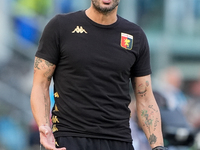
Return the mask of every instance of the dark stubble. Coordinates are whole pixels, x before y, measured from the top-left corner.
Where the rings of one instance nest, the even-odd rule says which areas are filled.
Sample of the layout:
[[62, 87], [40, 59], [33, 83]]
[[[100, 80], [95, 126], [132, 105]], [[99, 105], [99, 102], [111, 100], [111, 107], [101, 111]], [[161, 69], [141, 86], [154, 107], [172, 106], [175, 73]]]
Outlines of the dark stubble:
[[114, 0], [112, 6], [108, 7], [101, 7], [99, 1], [100, 0], [91, 0], [93, 5], [97, 11], [101, 13], [106, 14], [110, 12], [116, 8], [119, 4], [120, 0]]

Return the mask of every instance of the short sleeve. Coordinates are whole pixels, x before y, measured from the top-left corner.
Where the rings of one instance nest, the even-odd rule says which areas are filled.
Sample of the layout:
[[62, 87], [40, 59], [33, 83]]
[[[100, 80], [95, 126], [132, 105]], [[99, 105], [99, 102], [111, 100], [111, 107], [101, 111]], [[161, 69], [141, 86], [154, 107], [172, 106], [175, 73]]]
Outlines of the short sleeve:
[[56, 65], [58, 62], [60, 53], [59, 38], [59, 27], [58, 16], [55, 16], [55, 17], [51, 19], [45, 27], [40, 40], [39, 43], [38, 49], [35, 55], [35, 56], [46, 60]]
[[138, 77], [147, 75], [151, 74], [150, 56], [150, 53], [148, 41], [146, 36], [144, 32], [142, 31], [144, 30], [141, 30], [140, 39], [140, 43], [139, 48], [138, 55], [136, 59], [136, 61], [132, 67], [131, 70], [131, 77]]

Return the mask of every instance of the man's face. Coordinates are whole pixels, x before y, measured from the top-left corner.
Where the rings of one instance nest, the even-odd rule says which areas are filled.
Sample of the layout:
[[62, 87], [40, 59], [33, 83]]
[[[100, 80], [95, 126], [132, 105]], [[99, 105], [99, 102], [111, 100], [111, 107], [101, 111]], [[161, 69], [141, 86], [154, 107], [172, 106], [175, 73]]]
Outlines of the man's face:
[[101, 13], [104, 13], [105, 14], [110, 12], [115, 9], [118, 5], [120, 1], [121, 0], [91, 0], [93, 5], [95, 9]]

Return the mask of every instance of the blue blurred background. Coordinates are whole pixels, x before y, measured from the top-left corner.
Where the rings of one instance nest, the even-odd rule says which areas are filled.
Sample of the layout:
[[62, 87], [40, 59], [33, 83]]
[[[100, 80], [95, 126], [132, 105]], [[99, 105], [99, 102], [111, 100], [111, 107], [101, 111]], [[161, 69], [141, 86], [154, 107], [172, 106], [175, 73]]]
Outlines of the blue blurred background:
[[[158, 94], [157, 100], [161, 109], [164, 108], [173, 114], [169, 115], [162, 111], [163, 126], [165, 142], [171, 149], [185, 149], [200, 150], [200, 136], [199, 132], [200, 126], [200, 36], [200, 0], [121, 0], [118, 13], [123, 17], [141, 26], [145, 32], [149, 41], [151, 51], [152, 81], [154, 91]], [[33, 118], [30, 107], [30, 93], [32, 84], [34, 55], [37, 49], [39, 39], [46, 24], [53, 16], [59, 13], [66, 13], [90, 7], [90, 0], [0, 0], [0, 80], [0, 150], [29, 150], [38, 148], [38, 130]], [[175, 130], [173, 123], [168, 126], [169, 121], [173, 115], [180, 113], [186, 121], [187, 127], [180, 124]], [[141, 145], [145, 145], [146, 141], [142, 138], [138, 140], [141, 128], [134, 124], [133, 130], [138, 130], [132, 135], [137, 138], [134, 143], [136, 150], [141, 149]], [[189, 139], [190, 132], [192, 137], [192, 142], [186, 142], [185, 138]], [[134, 114], [135, 109], [134, 104], [134, 97], [133, 100], [133, 106], [130, 107]], [[170, 142], [170, 138], [174, 138], [176, 142]], [[52, 89], [50, 93], [53, 101]], [[133, 114], [133, 121], [137, 119]], [[169, 120], [165, 123], [167, 116]]]

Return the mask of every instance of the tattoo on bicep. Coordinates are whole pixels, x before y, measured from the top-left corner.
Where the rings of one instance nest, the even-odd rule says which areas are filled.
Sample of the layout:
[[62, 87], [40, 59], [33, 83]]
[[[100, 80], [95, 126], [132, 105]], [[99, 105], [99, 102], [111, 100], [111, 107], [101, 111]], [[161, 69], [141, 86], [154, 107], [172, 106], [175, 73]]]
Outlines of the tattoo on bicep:
[[[55, 68], [54, 64], [51, 63], [45, 60], [45, 63], [48, 68], [45, 67], [45, 69], [49, 69], [44, 73], [45, 78], [46, 76], [49, 82], [50, 81], [53, 75], [53, 71]], [[52, 68], [49, 67], [51, 67], [54, 66], [52, 70]]]
[[155, 144], [157, 140], [157, 137], [153, 134], [151, 134], [149, 138], [149, 141], [150, 145], [153, 144]]
[[44, 74], [45, 77], [47, 77], [47, 80], [50, 81], [53, 75], [53, 73], [51, 69], [47, 70]]
[[39, 69], [40, 71], [40, 69], [39, 64], [43, 61], [39, 58], [37, 58], [35, 59], [34, 68], [35, 68]]
[[138, 92], [137, 93], [142, 97], [146, 96], [147, 88], [149, 86], [149, 82], [147, 80], [144, 85], [143, 83], [138, 86]]
[[55, 65], [45, 60], [45, 63], [48, 67], [51, 66]]

